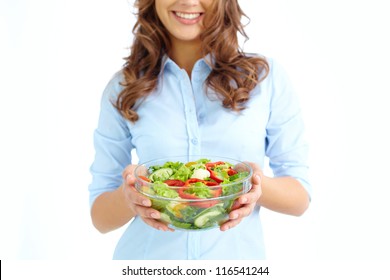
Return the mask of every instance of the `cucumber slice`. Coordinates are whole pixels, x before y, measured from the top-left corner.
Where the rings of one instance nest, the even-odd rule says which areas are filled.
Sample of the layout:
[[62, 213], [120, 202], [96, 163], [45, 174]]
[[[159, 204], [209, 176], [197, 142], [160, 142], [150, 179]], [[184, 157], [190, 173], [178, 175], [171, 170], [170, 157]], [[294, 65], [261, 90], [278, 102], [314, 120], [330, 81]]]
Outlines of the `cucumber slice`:
[[201, 229], [206, 229], [210, 227], [215, 227], [217, 224], [220, 225], [227, 221], [228, 219], [228, 215], [224, 213], [223, 213], [219, 215], [214, 217], [207, 222]]
[[160, 220], [173, 225], [174, 226], [178, 228], [188, 229], [192, 227], [193, 227], [193, 225], [192, 223], [188, 223], [178, 220], [178, 218], [172, 213], [168, 211], [166, 212], [161, 212], [161, 216]]
[[199, 228], [208, 227], [210, 226], [225, 214], [225, 209], [219, 205], [218, 205], [211, 208], [205, 210], [198, 214], [194, 221], [195, 226]]
[[151, 174], [149, 175], [149, 179], [153, 180], [151, 182], [162, 181], [162, 182], [168, 179], [173, 174], [173, 170], [170, 168], [162, 168], [155, 171]]

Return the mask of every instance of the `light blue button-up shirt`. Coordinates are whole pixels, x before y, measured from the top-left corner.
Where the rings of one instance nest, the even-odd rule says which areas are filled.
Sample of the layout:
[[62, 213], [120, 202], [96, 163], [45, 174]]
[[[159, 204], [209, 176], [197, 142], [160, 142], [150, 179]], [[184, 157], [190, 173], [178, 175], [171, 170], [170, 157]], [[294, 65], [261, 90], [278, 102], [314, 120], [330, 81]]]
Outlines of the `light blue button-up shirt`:
[[[304, 128], [297, 98], [283, 69], [269, 58], [270, 72], [266, 79], [254, 89], [244, 111], [238, 113], [222, 107], [220, 99], [210, 90], [205, 91], [205, 80], [211, 70], [205, 59], [199, 60], [194, 66], [190, 80], [185, 70], [179, 68], [169, 57], [163, 65], [157, 89], [150, 94], [138, 107], [139, 121], [132, 123], [123, 118], [112, 105], [122, 88], [120, 84], [123, 78], [121, 72], [117, 73], [108, 84], [102, 97], [100, 117], [94, 136], [96, 155], [91, 168], [93, 179], [89, 187], [91, 205], [100, 193], [115, 190], [122, 182], [122, 170], [132, 162], [131, 151], [135, 149], [140, 162], [177, 155], [217, 155], [256, 163], [263, 168], [265, 156], [269, 158], [269, 164], [276, 176], [292, 176], [299, 180], [310, 194], [310, 187], [307, 177], [307, 146], [303, 137]], [[265, 259], [265, 252], [262, 229], [259, 213], [260, 207], [256, 207], [251, 215], [243, 219], [239, 225], [223, 233], [218, 228], [199, 232], [189, 231], [162, 232], [150, 227], [138, 217], [131, 221], [117, 245], [114, 254], [114, 259]]]

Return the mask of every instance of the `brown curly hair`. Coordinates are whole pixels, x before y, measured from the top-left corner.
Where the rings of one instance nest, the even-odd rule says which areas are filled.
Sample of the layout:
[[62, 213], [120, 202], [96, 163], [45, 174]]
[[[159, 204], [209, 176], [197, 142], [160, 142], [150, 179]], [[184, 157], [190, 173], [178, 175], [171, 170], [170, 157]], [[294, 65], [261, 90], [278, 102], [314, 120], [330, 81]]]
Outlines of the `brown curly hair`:
[[[241, 22], [241, 18], [245, 15], [236, 0], [214, 0], [211, 5], [203, 20], [204, 30], [201, 36], [203, 56], [210, 54], [214, 59], [211, 72], [206, 81], [207, 87], [215, 91], [221, 99], [224, 107], [237, 111], [245, 109], [245, 102], [249, 99], [251, 90], [268, 75], [269, 67], [265, 57], [245, 55], [239, 47], [238, 40], [238, 31], [247, 41], [248, 37], [244, 30], [244, 26]], [[135, 6], [138, 10], [136, 23], [133, 29], [134, 39], [129, 56], [125, 58], [126, 62], [123, 68], [124, 80], [122, 84], [124, 88], [119, 95], [115, 105], [124, 117], [133, 122], [137, 121], [139, 117], [136, 111], [135, 105], [138, 100], [144, 98], [156, 88], [162, 64], [162, 57], [169, 52], [171, 45], [168, 32], [158, 18], [155, 8], [155, 0], [135, 0]]]

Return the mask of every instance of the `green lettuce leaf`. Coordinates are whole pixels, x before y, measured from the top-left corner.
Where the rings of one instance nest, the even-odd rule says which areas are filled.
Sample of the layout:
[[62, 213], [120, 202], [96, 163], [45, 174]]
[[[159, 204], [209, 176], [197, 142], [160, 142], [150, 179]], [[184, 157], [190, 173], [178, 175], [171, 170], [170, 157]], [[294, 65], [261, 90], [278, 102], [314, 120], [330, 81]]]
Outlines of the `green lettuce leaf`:
[[211, 193], [210, 188], [201, 182], [197, 182], [193, 184], [186, 189], [185, 192], [189, 194], [193, 194], [197, 196], [199, 198], [210, 198], [212, 197]]
[[166, 184], [161, 182], [157, 182], [153, 184], [153, 189], [158, 196], [169, 198], [175, 198], [179, 197], [178, 193], [174, 190], [173, 190]]
[[175, 170], [174, 171], [170, 178], [171, 179], [181, 180], [184, 181], [188, 180], [191, 177], [192, 173], [192, 172], [185, 164], [181, 164], [181, 166]]

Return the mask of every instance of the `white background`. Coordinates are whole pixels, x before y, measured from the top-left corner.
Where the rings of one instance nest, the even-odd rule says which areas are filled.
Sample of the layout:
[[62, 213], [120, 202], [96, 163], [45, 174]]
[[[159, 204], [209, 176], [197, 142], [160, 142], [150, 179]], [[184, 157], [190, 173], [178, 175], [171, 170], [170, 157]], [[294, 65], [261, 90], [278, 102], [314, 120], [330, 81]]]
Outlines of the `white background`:
[[[97, 122], [101, 94], [108, 80], [122, 65], [131, 41], [131, 29], [134, 22], [132, 1], [70, 0], [0, 0], [0, 165], [0, 259], [86, 260], [109, 260], [122, 229], [103, 235], [94, 230], [90, 220], [87, 188], [91, 178], [88, 170], [94, 156], [92, 134]], [[291, 217], [262, 210], [269, 260], [390, 260], [390, 202], [390, 184], [388, 180], [389, 134], [390, 104], [387, 97], [390, 93], [389, 77], [390, 49], [388, 26], [390, 21], [384, 0], [330, 0], [326, 1], [308, 0], [241, 0], [240, 4], [251, 20], [246, 30], [250, 38], [243, 48], [247, 51], [260, 53], [277, 59], [287, 70], [300, 97], [307, 128], [307, 136], [311, 145], [310, 164], [311, 179], [314, 191], [310, 209], [301, 217]]]

